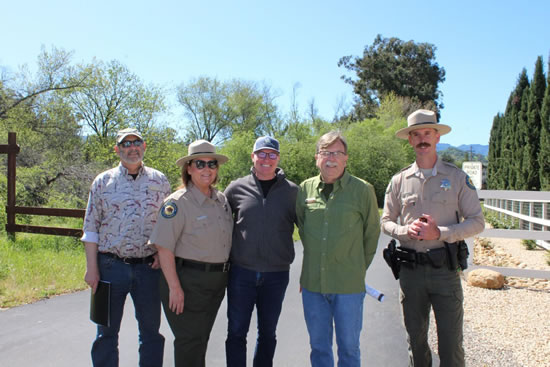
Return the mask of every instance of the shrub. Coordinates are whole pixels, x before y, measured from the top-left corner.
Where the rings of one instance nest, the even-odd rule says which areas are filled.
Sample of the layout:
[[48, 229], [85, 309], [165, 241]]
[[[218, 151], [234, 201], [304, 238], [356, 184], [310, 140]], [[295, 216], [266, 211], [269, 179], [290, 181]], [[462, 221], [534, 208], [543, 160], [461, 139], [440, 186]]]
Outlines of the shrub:
[[536, 241], [532, 240], [527, 240], [523, 239], [521, 242], [524, 247], [528, 250], [533, 250], [537, 248], [537, 246]]

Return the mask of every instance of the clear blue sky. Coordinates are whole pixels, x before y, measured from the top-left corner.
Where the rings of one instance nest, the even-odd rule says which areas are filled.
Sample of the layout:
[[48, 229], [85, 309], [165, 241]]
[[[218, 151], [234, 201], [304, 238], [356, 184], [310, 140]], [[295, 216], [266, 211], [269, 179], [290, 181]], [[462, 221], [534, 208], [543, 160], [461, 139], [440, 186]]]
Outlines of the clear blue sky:
[[[322, 118], [332, 119], [338, 101], [343, 97], [351, 104], [353, 91], [339, 77], [346, 72], [336, 64], [343, 55], [361, 55], [365, 45], [371, 45], [376, 35], [430, 43], [437, 47], [436, 60], [446, 71], [446, 80], [441, 86], [444, 106], [441, 122], [452, 126], [453, 131], [440, 142], [454, 144], [488, 144], [493, 117], [504, 110], [508, 98], [522, 69], [526, 68], [531, 79], [536, 58], [542, 55], [546, 74], [550, 49], [550, 0], [512, 1], [508, 0], [462, 1], [347, 1], [254, 0], [208, 1], [73, 0], [55, 1], [25, 1], [3, 1], [0, 25], [0, 66], [16, 72], [20, 65], [26, 64], [33, 68], [42, 45], [49, 49], [53, 46], [74, 52], [73, 62], [90, 62], [93, 57], [106, 61], [118, 59], [145, 82], [171, 87], [203, 75], [225, 80], [236, 78], [269, 83], [281, 96], [275, 102], [287, 113], [294, 84], [299, 83], [298, 102], [302, 112], [313, 97]], [[181, 119], [176, 112], [170, 119]]]

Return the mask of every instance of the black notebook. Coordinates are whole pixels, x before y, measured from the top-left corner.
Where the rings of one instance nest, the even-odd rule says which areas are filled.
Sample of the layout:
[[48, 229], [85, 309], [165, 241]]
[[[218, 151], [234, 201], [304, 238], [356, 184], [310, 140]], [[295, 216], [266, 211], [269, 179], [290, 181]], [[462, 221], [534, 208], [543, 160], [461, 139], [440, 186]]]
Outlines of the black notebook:
[[110, 325], [110, 301], [111, 283], [109, 282], [100, 280], [97, 287], [95, 294], [92, 291], [91, 295], [90, 312], [90, 317], [91, 321], [101, 325], [109, 327]]

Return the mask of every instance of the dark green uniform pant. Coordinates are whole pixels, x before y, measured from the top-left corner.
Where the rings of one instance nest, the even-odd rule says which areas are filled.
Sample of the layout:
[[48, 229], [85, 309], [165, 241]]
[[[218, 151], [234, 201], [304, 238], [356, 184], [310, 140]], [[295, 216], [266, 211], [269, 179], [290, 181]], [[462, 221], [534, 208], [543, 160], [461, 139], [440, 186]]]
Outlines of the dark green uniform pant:
[[228, 272], [207, 272], [178, 266], [177, 273], [184, 292], [184, 308], [183, 313], [177, 315], [169, 309], [169, 290], [164, 276], [161, 277], [160, 286], [161, 299], [166, 317], [174, 336], [174, 358], [176, 367], [204, 367], [208, 340], [220, 305], [224, 297], [228, 279]]
[[431, 351], [428, 344], [428, 333], [430, 308], [433, 307], [437, 327], [438, 343], [438, 351], [441, 366], [450, 367], [461, 367], [465, 365], [464, 359], [463, 340], [463, 295], [460, 277], [458, 272], [449, 270], [446, 264], [437, 270], [430, 265], [423, 265], [417, 264], [415, 268], [402, 265], [400, 275], [401, 299], [405, 326], [408, 334], [409, 350], [412, 354], [411, 359], [415, 367], [428, 367], [432, 365]]

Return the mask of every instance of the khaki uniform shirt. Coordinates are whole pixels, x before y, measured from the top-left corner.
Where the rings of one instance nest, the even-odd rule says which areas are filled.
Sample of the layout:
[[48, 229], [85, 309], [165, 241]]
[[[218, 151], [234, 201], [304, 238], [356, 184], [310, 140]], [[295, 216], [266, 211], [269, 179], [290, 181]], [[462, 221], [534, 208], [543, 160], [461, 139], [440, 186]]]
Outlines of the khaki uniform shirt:
[[233, 222], [231, 210], [223, 193], [213, 189], [211, 198], [206, 197], [197, 187], [190, 183], [188, 187], [178, 190], [167, 197], [162, 208], [159, 213], [157, 221], [149, 240], [150, 245], [154, 244], [170, 250], [178, 257], [198, 261], [212, 263], [223, 263], [228, 261], [231, 245]]
[[158, 212], [164, 200], [170, 193], [170, 185], [164, 174], [157, 170], [142, 165], [135, 180], [123, 165], [119, 165], [98, 175], [91, 185], [83, 228], [84, 235], [81, 240], [87, 242], [98, 243], [98, 251], [112, 253], [122, 257], [129, 257], [142, 258], [154, 254], [156, 250], [146, 245], [155, 224]]
[[[437, 162], [432, 171], [432, 176], [426, 178], [416, 163], [404, 169], [392, 178], [386, 191], [384, 208], [381, 220], [383, 232], [399, 240], [402, 246], [424, 252], [428, 249], [445, 246], [443, 241], [451, 243], [473, 236], [483, 231], [484, 227], [484, 219], [476, 190], [466, 173], [455, 166], [438, 158]], [[423, 214], [428, 214], [434, 218], [441, 232], [440, 240], [422, 241], [410, 239], [407, 234], [408, 225]], [[457, 222], [457, 211], [461, 222]]]

